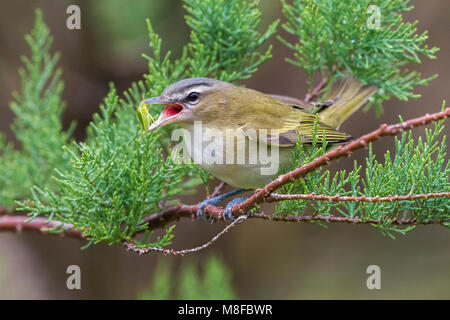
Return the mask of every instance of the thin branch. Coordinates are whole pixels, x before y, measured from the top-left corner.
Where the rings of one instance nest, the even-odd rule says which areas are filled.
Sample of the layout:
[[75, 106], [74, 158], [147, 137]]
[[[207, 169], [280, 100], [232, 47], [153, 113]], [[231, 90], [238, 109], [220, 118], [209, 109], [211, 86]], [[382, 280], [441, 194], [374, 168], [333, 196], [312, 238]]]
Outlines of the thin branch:
[[216, 235], [208, 242], [200, 246], [190, 249], [176, 250], [170, 249], [166, 249], [155, 247], [150, 247], [140, 248], [130, 242], [125, 242], [124, 244], [128, 251], [132, 251], [138, 253], [139, 255], [143, 255], [152, 252], [159, 252], [167, 255], [181, 255], [183, 256], [188, 253], [192, 253], [197, 252], [206, 248], [210, 246], [215, 242], [233, 227], [247, 219], [247, 215], [240, 216], [230, 224], [224, 228], [221, 232]]
[[326, 85], [328, 81], [328, 79], [327, 77], [323, 77], [319, 83], [311, 92], [312, 93], [307, 93], [304, 99], [305, 102], [309, 102], [316, 98], [320, 93], [320, 92]]
[[391, 195], [384, 197], [374, 196], [376, 197], [356, 196], [328, 195], [318, 195], [314, 193], [308, 194], [272, 194], [265, 199], [266, 202], [275, 202], [289, 200], [310, 200], [323, 201], [344, 202], [348, 201], [361, 202], [387, 202], [398, 201], [422, 199], [434, 198], [443, 197], [450, 197], [450, 192], [443, 192], [441, 193], [413, 194], [405, 195]]
[[[307, 215], [292, 216], [294, 215], [286, 216], [282, 216], [280, 215], [274, 216], [262, 213], [254, 213], [249, 216], [249, 218], [257, 218], [265, 220], [275, 221], [282, 222], [322, 222], [335, 223], [358, 224], [367, 224], [376, 225], [381, 224], [385, 222], [384, 220], [370, 219], [363, 219], [359, 217], [352, 217], [354, 218], [329, 215], [330, 216], [313, 215], [305, 216]], [[449, 221], [438, 219], [432, 219], [418, 222], [417, 218], [403, 219], [394, 218], [388, 221], [395, 225], [407, 226], [419, 224], [425, 225], [436, 224], [442, 224]]]
[[[0, 217], [0, 230], [5, 231], [20, 232], [24, 230], [38, 232], [44, 234], [52, 234], [62, 236], [68, 236], [83, 239], [86, 237], [81, 231], [75, 228], [70, 224], [64, 224], [60, 221], [54, 220], [49, 221], [48, 218], [38, 217], [34, 218], [30, 221], [30, 217], [24, 216], [12, 216], [4, 215]], [[52, 233], [47, 229], [55, 229], [60, 231], [65, 230], [58, 233]]]
[[214, 190], [209, 197], [209, 198], [213, 198], [219, 195], [223, 190], [226, 185], [226, 183], [225, 182], [221, 182]]

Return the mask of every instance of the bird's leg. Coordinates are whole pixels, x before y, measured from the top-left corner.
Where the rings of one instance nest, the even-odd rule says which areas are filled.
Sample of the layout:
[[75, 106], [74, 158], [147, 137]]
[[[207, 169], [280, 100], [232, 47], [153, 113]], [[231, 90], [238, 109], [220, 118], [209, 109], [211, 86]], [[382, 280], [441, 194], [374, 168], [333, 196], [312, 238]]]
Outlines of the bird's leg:
[[202, 220], [205, 220], [205, 215], [204, 210], [208, 205], [212, 205], [217, 206], [219, 202], [225, 199], [230, 197], [241, 193], [247, 191], [247, 189], [241, 188], [229, 192], [221, 195], [219, 195], [209, 199], [204, 200], [200, 205], [197, 211], [197, 217]]
[[231, 222], [235, 220], [235, 218], [233, 214], [232, 213], [232, 209], [234, 205], [241, 203], [247, 200], [249, 198], [247, 197], [239, 197], [241, 198], [236, 198], [232, 200], [227, 204], [223, 213], [223, 217], [226, 222], [227, 219]]

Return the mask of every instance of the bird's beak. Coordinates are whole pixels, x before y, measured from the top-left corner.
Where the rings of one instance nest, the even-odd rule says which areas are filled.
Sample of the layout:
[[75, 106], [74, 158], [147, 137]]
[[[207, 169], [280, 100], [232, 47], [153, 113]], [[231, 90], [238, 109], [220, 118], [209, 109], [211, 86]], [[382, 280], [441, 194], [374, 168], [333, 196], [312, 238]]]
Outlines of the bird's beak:
[[161, 97], [155, 97], [143, 100], [144, 105], [151, 104], [160, 104], [165, 106], [159, 117], [156, 122], [152, 123], [145, 132], [149, 132], [154, 130], [161, 126], [176, 122], [178, 121], [178, 116], [184, 112], [184, 106], [178, 103], [171, 101], [165, 99]]

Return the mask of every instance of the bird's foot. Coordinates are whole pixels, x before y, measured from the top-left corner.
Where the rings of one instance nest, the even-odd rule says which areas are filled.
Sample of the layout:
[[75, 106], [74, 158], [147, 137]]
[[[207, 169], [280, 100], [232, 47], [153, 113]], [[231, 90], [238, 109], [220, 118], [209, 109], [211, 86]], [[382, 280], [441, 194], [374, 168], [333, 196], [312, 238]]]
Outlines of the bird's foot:
[[216, 199], [219, 197], [215, 197], [213, 198], [204, 200], [199, 206], [199, 207], [196, 214], [198, 219], [205, 221], [207, 220], [204, 211], [205, 208], [209, 205], [217, 206], [220, 201], [220, 199]]
[[229, 197], [236, 195], [245, 191], [247, 190], [245, 189], [237, 189], [227, 193], [208, 199], [205, 200], [200, 204], [196, 214], [198, 219], [206, 221], [206, 216], [204, 212], [205, 208], [209, 205], [218, 206], [219, 202]]
[[225, 221], [228, 220], [232, 223], [235, 219], [234, 215], [232, 213], [232, 209], [234, 205], [241, 203], [247, 200], [249, 198], [247, 197], [239, 197], [241, 198], [236, 198], [231, 201], [227, 204], [223, 213], [223, 218]]

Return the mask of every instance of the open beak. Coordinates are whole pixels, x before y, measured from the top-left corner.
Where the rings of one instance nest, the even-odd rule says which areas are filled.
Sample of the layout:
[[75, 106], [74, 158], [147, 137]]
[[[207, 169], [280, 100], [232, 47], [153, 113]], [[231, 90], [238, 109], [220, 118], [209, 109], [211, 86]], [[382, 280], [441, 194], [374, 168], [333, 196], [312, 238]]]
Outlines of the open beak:
[[184, 106], [178, 103], [171, 101], [166, 100], [161, 97], [154, 97], [142, 101], [146, 104], [160, 104], [165, 106], [159, 117], [156, 122], [150, 125], [146, 131], [147, 132], [152, 131], [161, 126], [176, 122], [178, 117], [184, 110]]

